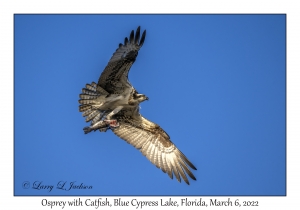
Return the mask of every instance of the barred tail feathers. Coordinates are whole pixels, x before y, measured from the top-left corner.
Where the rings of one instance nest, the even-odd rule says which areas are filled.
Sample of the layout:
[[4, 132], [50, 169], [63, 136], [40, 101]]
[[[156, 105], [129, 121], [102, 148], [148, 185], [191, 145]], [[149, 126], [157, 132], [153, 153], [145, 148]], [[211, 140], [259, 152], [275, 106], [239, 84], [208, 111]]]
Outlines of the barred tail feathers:
[[104, 116], [104, 112], [102, 112], [99, 108], [102, 104], [104, 102], [104, 98], [108, 93], [108, 92], [94, 82], [90, 83], [92, 84], [86, 84], [85, 88], [82, 89], [82, 93], [79, 96], [80, 99], [77, 101], [82, 105], [79, 105], [79, 111], [82, 112], [82, 116], [87, 118], [86, 119], [86, 123], [92, 120], [92, 124], [93, 124], [99, 120]]

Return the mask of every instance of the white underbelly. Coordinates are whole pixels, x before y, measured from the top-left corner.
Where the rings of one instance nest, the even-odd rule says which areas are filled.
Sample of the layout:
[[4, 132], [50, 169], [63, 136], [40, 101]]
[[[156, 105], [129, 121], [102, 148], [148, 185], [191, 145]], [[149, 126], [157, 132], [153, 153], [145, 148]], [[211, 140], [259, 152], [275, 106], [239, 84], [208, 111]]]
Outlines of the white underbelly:
[[128, 98], [130, 98], [123, 95], [117, 95], [113, 96], [113, 95], [109, 97], [107, 97], [105, 102], [101, 108], [105, 110], [110, 109], [112, 110], [119, 106], [128, 106]]

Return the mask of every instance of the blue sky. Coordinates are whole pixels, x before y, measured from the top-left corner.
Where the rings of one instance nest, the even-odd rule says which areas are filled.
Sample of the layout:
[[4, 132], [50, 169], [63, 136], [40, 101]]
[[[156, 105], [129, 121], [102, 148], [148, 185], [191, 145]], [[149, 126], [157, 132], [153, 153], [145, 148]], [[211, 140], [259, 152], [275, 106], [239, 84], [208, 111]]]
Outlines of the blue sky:
[[[286, 195], [286, 15], [14, 15], [14, 195]], [[110, 131], [105, 133], [95, 132], [85, 135], [82, 128], [88, 125], [78, 110], [79, 95], [85, 84], [97, 80], [115, 50], [132, 29], [139, 27], [147, 30], [146, 40], [129, 74], [129, 80], [138, 91], [147, 95], [151, 99], [141, 104], [141, 115], [158, 124], [170, 135], [173, 142], [191, 161], [199, 169], [194, 173], [198, 181], [190, 181], [190, 186], [171, 179], [148, 161], [139, 151], [116, 136]], [[60, 181], [66, 182], [66, 186], [74, 181], [78, 186], [82, 183], [93, 188], [83, 190], [73, 189], [68, 191], [55, 188]], [[44, 186], [54, 186], [53, 190], [31, 188], [38, 183]]]

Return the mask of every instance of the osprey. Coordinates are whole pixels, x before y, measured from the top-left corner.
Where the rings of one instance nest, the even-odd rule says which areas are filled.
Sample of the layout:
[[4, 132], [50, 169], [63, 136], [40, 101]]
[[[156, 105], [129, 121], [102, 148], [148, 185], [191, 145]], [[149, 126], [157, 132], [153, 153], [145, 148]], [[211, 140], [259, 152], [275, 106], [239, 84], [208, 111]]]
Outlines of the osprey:
[[91, 126], [83, 128], [85, 134], [98, 130], [105, 133], [109, 128], [118, 136], [141, 151], [143, 155], [147, 157], [155, 166], [159, 168], [173, 180], [173, 173], [180, 183], [182, 178], [188, 185], [189, 183], [186, 174], [195, 181], [196, 179], [189, 167], [195, 170], [197, 169], [187, 158], [172, 142], [169, 135], [158, 125], [144, 118], [139, 112], [139, 104], [149, 98], [143, 94], [139, 94], [136, 89], [132, 86], [128, 80], [128, 73], [132, 65], [135, 61], [139, 51], [143, 44], [146, 36], [146, 31], [144, 31], [140, 39], [140, 27], [138, 27], [135, 34], [132, 29], [129, 40], [126, 36], [124, 44], [119, 44], [118, 48], [114, 53], [100, 77], [97, 84], [93, 82], [82, 89], [79, 102], [80, 103], [79, 110], [86, 119], [86, 122], [91, 121]]

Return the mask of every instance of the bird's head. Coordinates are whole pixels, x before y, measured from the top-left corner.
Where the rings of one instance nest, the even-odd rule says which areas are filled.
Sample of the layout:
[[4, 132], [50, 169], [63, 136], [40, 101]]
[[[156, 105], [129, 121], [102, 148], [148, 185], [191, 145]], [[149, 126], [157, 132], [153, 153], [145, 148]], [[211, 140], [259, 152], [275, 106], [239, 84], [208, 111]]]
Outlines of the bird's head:
[[135, 106], [146, 100], [149, 100], [149, 98], [143, 94], [139, 94], [134, 88], [133, 91], [132, 90], [131, 95], [128, 101], [128, 104], [134, 106]]
[[138, 103], [138, 104], [146, 100], [150, 100], [149, 99], [146, 95], [142, 94], [139, 94], [135, 89], [132, 93], [132, 99], [133, 103], [136, 103], [134, 104]]
[[146, 95], [142, 94], [135, 94], [134, 99], [135, 97], [135, 101], [136, 100], [140, 103], [146, 100], [150, 100], [149, 99]]

